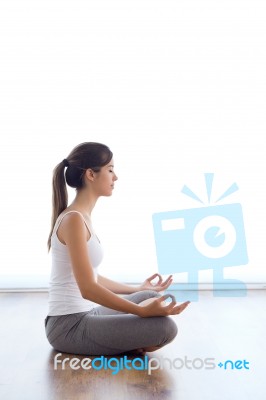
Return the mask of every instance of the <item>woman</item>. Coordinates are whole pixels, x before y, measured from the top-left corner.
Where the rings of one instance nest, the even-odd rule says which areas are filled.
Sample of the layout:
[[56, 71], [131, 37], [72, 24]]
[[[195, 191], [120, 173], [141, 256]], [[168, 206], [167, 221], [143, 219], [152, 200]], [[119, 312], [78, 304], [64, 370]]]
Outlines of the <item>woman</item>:
[[[171, 275], [164, 282], [159, 274], [155, 274], [147, 279], [139, 286], [135, 287], [110, 280], [98, 274], [97, 269], [102, 259], [102, 251], [101, 244], [93, 229], [91, 218], [91, 214], [99, 196], [111, 196], [117, 176], [114, 171], [113, 154], [107, 146], [99, 143], [87, 142], [76, 146], [67, 157], [55, 167], [53, 178], [53, 207], [52, 226], [48, 241], [48, 248], [52, 253], [52, 266], [49, 295], [49, 310], [45, 322], [46, 334], [49, 342], [55, 350], [68, 353], [91, 355], [111, 355], [128, 352], [143, 353], [156, 350], [172, 341], [177, 333], [176, 325], [169, 315], [180, 314], [190, 302], [177, 305], [173, 296], [171, 304], [165, 305], [164, 301], [168, 296], [161, 296], [159, 292], [167, 289], [172, 282]], [[71, 187], [76, 188], [76, 197], [68, 207], [68, 200], [66, 183]], [[151, 281], [156, 277], [160, 277], [158, 283], [153, 285]]]

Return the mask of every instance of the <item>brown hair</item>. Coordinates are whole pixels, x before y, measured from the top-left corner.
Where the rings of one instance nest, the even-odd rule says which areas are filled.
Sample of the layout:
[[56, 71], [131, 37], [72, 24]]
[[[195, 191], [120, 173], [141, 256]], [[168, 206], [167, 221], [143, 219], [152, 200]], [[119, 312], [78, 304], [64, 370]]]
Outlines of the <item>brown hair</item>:
[[48, 240], [48, 251], [50, 250], [51, 244], [51, 238], [56, 220], [63, 210], [67, 208], [68, 202], [68, 195], [66, 183], [71, 187], [77, 190], [81, 189], [84, 185], [84, 174], [87, 169], [91, 169], [95, 172], [99, 172], [102, 167], [109, 163], [113, 156], [113, 155], [109, 147], [103, 144], [94, 142], [86, 142], [80, 144], [73, 149], [66, 159], [60, 162], [53, 170], [52, 189], [52, 210], [51, 229]]

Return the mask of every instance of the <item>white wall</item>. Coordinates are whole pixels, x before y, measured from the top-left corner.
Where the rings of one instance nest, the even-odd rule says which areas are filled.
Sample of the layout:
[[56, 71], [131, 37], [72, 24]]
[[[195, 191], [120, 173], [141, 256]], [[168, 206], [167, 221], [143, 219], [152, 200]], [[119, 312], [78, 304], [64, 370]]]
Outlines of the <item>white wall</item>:
[[[0, 68], [1, 145], [0, 152], [1, 194], [0, 199], [1, 231], [0, 287], [45, 286], [49, 275], [50, 261], [46, 251], [47, 236], [50, 228], [51, 202], [51, 173], [55, 165], [64, 158], [76, 144], [85, 141], [98, 141], [108, 144], [114, 153], [115, 169], [119, 178], [112, 198], [101, 198], [93, 214], [95, 227], [105, 247], [105, 259], [102, 265], [102, 273], [135, 280], [137, 276], [147, 276], [157, 270], [157, 265], [152, 223], [152, 213], [198, 207], [197, 203], [180, 193], [184, 183], [205, 199], [204, 172], [215, 172], [214, 190], [217, 197], [235, 181], [240, 190], [221, 203], [242, 203], [249, 260], [248, 265], [225, 269], [226, 275], [249, 282], [266, 282], [264, 241], [265, 233], [265, 137], [266, 3], [258, 0], [238, 1], [164, 1], [116, 1], [2, 0], [0, 6], [1, 63]], [[211, 281], [211, 272], [205, 271], [200, 274], [203, 281]]]

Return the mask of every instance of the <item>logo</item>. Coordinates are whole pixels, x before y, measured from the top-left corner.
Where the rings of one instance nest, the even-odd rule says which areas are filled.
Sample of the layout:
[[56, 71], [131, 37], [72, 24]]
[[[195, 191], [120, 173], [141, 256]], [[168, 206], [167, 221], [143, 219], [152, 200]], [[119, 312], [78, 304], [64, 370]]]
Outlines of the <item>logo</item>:
[[112, 375], [116, 375], [123, 370], [138, 370], [147, 371], [148, 375], [151, 375], [154, 370], [163, 369], [178, 370], [182, 369], [193, 370], [199, 370], [203, 369], [208, 370], [214, 370], [217, 366], [221, 369], [226, 370], [239, 370], [243, 369], [250, 370], [249, 361], [240, 359], [234, 361], [234, 360], [229, 359], [223, 362], [217, 363], [214, 357], [204, 358], [205, 359], [199, 357], [192, 359], [187, 356], [171, 359], [164, 357], [159, 359], [155, 357], [149, 358], [146, 354], [144, 357], [132, 358], [134, 359], [128, 358], [126, 354], [122, 357], [110, 357], [100, 356], [93, 359], [86, 357], [81, 359], [76, 357], [72, 358], [66, 357], [62, 359], [62, 353], [57, 353], [54, 359], [54, 371], [59, 369], [63, 370], [68, 369], [77, 370], [82, 369], [88, 371], [92, 369], [99, 371], [102, 370], [110, 370]]
[[[158, 267], [160, 274], [171, 274], [188, 272], [188, 284], [197, 284], [199, 270], [213, 269], [213, 286], [215, 290], [221, 288], [225, 289], [232, 288], [232, 284], [236, 284], [238, 289], [246, 289], [242, 281], [223, 279], [223, 268], [248, 264], [248, 259], [243, 217], [241, 204], [237, 203], [221, 205], [215, 204], [239, 189], [235, 182], [210, 206], [211, 200], [212, 186], [214, 174], [210, 173], [205, 173], [205, 181], [209, 205], [204, 207], [180, 210], [161, 212], [153, 214], [153, 225], [157, 258]], [[195, 193], [185, 185], [181, 192], [198, 202], [203, 203]], [[228, 296], [228, 292], [224, 291], [222, 296]]]

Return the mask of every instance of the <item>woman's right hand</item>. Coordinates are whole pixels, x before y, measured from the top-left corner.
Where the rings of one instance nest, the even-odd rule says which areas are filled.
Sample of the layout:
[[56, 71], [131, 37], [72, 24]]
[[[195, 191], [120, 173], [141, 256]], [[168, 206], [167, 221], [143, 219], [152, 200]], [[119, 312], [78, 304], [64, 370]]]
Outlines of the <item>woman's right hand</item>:
[[[152, 299], [150, 303], [146, 305], [140, 306], [140, 311], [139, 316], [143, 317], [166, 316], [180, 314], [190, 303], [190, 301], [187, 301], [181, 304], [177, 305], [175, 297], [172, 295], [164, 295], [160, 297]], [[171, 297], [172, 301], [171, 300], [170, 304], [165, 305], [165, 300], [170, 297]]]

